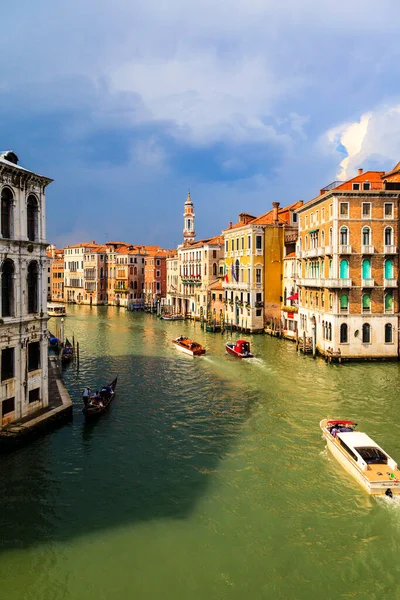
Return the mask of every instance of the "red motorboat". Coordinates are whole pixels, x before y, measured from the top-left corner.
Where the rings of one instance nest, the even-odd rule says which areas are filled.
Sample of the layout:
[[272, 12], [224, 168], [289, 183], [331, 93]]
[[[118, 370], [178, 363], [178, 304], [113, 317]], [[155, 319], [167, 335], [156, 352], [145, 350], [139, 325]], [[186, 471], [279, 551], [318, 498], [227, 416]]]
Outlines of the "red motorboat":
[[245, 340], [237, 340], [236, 344], [232, 343], [226, 343], [226, 351], [230, 354], [239, 358], [253, 358], [254, 356], [250, 351], [250, 343]]

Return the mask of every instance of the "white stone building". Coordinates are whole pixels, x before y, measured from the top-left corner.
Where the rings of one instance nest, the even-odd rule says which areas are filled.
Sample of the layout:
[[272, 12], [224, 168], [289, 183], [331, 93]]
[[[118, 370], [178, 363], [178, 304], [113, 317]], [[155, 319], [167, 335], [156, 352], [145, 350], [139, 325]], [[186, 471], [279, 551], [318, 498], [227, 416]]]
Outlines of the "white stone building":
[[100, 246], [93, 241], [64, 247], [64, 259], [65, 263], [64, 268], [64, 301], [70, 303], [83, 303], [86, 295], [85, 289], [84, 266], [84, 258], [86, 253], [91, 250], [96, 249]]
[[48, 405], [48, 390], [47, 281], [48, 259], [46, 253], [46, 243], [45, 189], [52, 180], [27, 170], [18, 165], [18, 158], [14, 152], [10, 151], [0, 154], [1, 237], [0, 242], [1, 265], [0, 330], [0, 428], [11, 422], [18, 420]]

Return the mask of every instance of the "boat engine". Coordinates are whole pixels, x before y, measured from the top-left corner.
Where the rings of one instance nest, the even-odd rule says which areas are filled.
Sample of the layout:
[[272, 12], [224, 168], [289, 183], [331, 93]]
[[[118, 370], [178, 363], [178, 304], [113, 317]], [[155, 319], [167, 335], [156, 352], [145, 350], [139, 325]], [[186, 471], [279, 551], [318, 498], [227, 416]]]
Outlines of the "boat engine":
[[393, 498], [393, 493], [391, 489], [390, 488], [386, 488], [388, 489], [386, 490], [385, 495], [391, 498]]

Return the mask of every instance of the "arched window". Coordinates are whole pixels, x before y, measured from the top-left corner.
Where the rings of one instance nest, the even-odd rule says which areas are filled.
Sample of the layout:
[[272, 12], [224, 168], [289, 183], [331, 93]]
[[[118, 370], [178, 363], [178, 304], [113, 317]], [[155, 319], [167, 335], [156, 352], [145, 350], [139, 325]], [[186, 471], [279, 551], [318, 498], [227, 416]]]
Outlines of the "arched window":
[[102, 266], [100, 269], [100, 278], [102, 279], [104, 276], [104, 271]]
[[323, 319], [322, 324], [322, 333], [324, 340], [325, 338], [325, 322]]
[[240, 263], [238, 259], [235, 262], [235, 280], [238, 281], [239, 281], [239, 277]]
[[130, 281], [129, 284], [130, 289], [133, 289], [133, 281]]
[[309, 238], [308, 234], [306, 234], [305, 239], [305, 250], [308, 250], [308, 238]]
[[130, 267], [130, 274], [133, 275], [133, 267]]
[[349, 241], [349, 239], [348, 228], [344, 226], [340, 228], [340, 245], [348, 245]]
[[325, 245], [325, 232], [323, 229], [321, 232], [321, 246], [324, 247]]
[[392, 343], [393, 339], [393, 329], [391, 324], [390, 323], [386, 323], [388, 324], [385, 324], [385, 343]]
[[342, 323], [340, 327], [340, 343], [347, 343], [348, 341], [348, 326], [346, 323]]
[[344, 259], [343, 258], [340, 262], [340, 278], [343, 279], [348, 279], [349, 277], [349, 264], [348, 260]]
[[371, 244], [371, 235], [370, 228], [368, 227], [363, 227], [362, 232], [362, 245], [367, 246]]
[[385, 274], [385, 279], [392, 279], [393, 277], [393, 260], [391, 259], [387, 259], [385, 262], [385, 266], [384, 270]]
[[369, 323], [364, 323], [362, 327], [362, 343], [370, 343], [371, 337], [371, 328]]
[[27, 279], [28, 287], [28, 313], [38, 313], [38, 265], [36, 261], [32, 261], [34, 262], [29, 263], [28, 270], [28, 275]]
[[134, 275], [137, 275], [137, 268], [135, 265], [133, 272]]
[[2, 317], [9, 317], [14, 315], [14, 265], [13, 260], [7, 259], [3, 262], [2, 269]]
[[133, 285], [133, 289], [135, 289], [136, 291], [137, 287], [137, 281], [134, 281]]
[[365, 279], [370, 279], [371, 277], [371, 261], [368, 259], [364, 259], [362, 262], [362, 278]]
[[371, 310], [371, 298], [370, 294], [363, 294], [362, 299], [362, 312], [367, 313], [369, 313]]
[[333, 235], [333, 231], [332, 227], [330, 227], [329, 232], [329, 245], [332, 245]]
[[332, 326], [330, 322], [328, 325], [328, 338], [331, 342], [332, 338]]
[[392, 227], [386, 227], [384, 233], [384, 243], [386, 246], [390, 246], [393, 245], [393, 231]]
[[1, 234], [3, 238], [11, 238], [12, 222], [12, 217], [13, 195], [9, 188], [3, 188], [1, 195]]
[[34, 241], [38, 236], [38, 204], [37, 200], [34, 195], [29, 195], [27, 202], [27, 236], [30, 241]]
[[213, 275], [216, 276], [217, 274], [217, 264], [215, 263], [213, 263]]
[[385, 308], [385, 312], [389, 312], [389, 313], [393, 312], [393, 293], [391, 292], [389, 292], [385, 294], [385, 300], [384, 304]]
[[348, 295], [344, 294], [343, 293], [340, 297], [340, 311], [343, 312], [348, 312]]
[[333, 274], [333, 263], [331, 258], [329, 261], [329, 278], [332, 278]]
[[284, 291], [284, 295], [283, 302], [286, 307], [287, 299], [287, 290], [285, 286]]

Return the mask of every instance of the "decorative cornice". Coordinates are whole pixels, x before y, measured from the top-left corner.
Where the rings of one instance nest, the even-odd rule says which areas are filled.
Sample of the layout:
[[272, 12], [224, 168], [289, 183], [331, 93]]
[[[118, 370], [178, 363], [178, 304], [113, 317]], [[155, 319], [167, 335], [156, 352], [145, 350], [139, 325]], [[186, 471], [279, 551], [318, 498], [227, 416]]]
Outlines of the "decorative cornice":
[[7, 184], [19, 189], [27, 191], [34, 190], [35, 188], [44, 193], [45, 188], [54, 180], [49, 178], [27, 171], [16, 168], [6, 165], [0, 163], [0, 183]]

